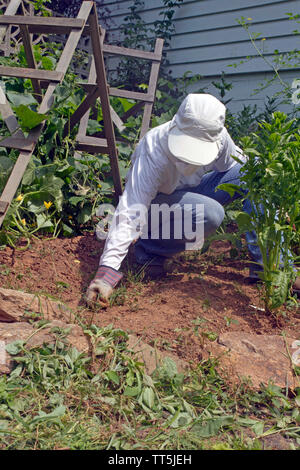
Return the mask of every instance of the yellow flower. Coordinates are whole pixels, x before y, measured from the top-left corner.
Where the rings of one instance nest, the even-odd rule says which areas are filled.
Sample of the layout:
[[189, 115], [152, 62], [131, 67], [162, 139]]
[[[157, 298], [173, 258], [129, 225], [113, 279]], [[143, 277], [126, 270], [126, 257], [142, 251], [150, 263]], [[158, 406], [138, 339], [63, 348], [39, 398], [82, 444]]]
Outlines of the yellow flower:
[[44, 201], [44, 206], [45, 206], [47, 210], [51, 207], [53, 203], [52, 202], [48, 202]]
[[15, 199], [18, 201], [22, 201], [23, 199], [23, 195], [21, 194]]
[[100, 184], [98, 184], [98, 188], [101, 188], [103, 186]]
[[248, 17], [250, 18], [247, 18], [248, 21], [252, 21], [252, 18]]
[[262, 38], [262, 41], [265, 41], [266, 39], [267, 38]]
[[24, 226], [26, 226], [26, 221], [27, 220], [23, 219], [21, 221]]

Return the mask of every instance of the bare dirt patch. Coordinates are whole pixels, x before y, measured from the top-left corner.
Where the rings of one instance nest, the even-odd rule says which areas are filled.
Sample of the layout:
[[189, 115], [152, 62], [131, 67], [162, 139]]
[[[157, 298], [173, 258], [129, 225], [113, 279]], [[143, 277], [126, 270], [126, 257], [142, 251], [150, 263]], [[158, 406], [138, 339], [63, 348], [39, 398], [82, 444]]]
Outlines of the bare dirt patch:
[[284, 331], [287, 336], [296, 337], [300, 336], [300, 310], [295, 307], [291, 309], [285, 308], [279, 317], [268, 317], [260, 310], [263, 306], [258, 286], [249, 284], [247, 279], [248, 269], [247, 259], [230, 259], [230, 242], [214, 242], [208, 252], [201, 256], [195, 252], [186, 252], [169, 261], [169, 273], [159, 281], [147, 281], [133, 279], [136, 271], [130, 254], [123, 264], [122, 269], [125, 275], [112, 306], [106, 309], [93, 312], [85, 307], [83, 295], [97, 268], [103, 245], [90, 232], [84, 235], [69, 239], [48, 239], [34, 240], [27, 250], [8, 248], [0, 252], [0, 283], [1, 287], [49, 295], [64, 302], [71, 308], [77, 311], [79, 316], [88, 323], [92, 322], [100, 326], [111, 325], [139, 336], [146, 342], [160, 349], [169, 351], [187, 361], [197, 361], [201, 359], [209, 344], [217, 339], [222, 332], [239, 331], [257, 334], [280, 334]]

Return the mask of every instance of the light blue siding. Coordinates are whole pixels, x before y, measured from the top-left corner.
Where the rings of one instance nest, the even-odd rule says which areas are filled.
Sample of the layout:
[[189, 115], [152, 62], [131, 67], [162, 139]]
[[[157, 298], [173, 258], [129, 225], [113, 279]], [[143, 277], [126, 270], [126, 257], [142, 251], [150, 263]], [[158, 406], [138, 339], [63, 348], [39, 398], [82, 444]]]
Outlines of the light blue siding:
[[[249, 103], [255, 103], [261, 106], [266, 95], [276, 91], [276, 85], [259, 95], [252, 96], [251, 92], [266, 78], [270, 78], [273, 73], [271, 68], [258, 54], [251, 43], [248, 34], [236, 21], [242, 17], [251, 18], [248, 22], [250, 31], [254, 33], [260, 33], [257, 45], [263, 52], [266, 58], [271, 62], [275, 48], [282, 54], [294, 49], [299, 50], [300, 40], [293, 32], [300, 25], [288, 19], [287, 13], [300, 13], [300, 0], [232, 0], [227, 2], [220, 0], [184, 0], [183, 4], [176, 12], [174, 19], [175, 29], [167, 56], [170, 69], [174, 77], [180, 77], [189, 70], [192, 74], [201, 74], [203, 78], [203, 84], [208, 84], [225, 72], [228, 80], [234, 84], [233, 99], [230, 106], [236, 107]], [[105, 0], [105, 5], [110, 11], [110, 26], [107, 31], [110, 42], [121, 41], [120, 27], [133, 2], [129, 0]], [[158, 14], [162, 11], [162, 0], [145, 0], [145, 6], [141, 14], [143, 19], [148, 25], [152, 25], [155, 20], [163, 18]], [[293, 79], [299, 77], [300, 67], [281, 69], [282, 78], [292, 83]], [[114, 68], [116, 60], [111, 60], [110, 67]], [[240, 64], [234, 68], [233, 64]], [[246, 59], [250, 56], [251, 60]]]

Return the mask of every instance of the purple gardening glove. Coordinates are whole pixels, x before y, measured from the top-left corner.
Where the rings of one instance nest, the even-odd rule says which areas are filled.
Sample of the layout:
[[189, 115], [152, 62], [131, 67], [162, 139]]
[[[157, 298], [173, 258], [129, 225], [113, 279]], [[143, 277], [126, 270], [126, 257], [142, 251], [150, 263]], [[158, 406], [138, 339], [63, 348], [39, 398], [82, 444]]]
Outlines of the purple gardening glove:
[[108, 304], [108, 300], [113, 291], [115, 287], [122, 278], [123, 274], [112, 268], [107, 266], [99, 266], [98, 270], [93, 280], [90, 284], [87, 290], [86, 295], [86, 299], [88, 304], [92, 304], [97, 301], [97, 297], [100, 297], [99, 301], [100, 305], [107, 306]]

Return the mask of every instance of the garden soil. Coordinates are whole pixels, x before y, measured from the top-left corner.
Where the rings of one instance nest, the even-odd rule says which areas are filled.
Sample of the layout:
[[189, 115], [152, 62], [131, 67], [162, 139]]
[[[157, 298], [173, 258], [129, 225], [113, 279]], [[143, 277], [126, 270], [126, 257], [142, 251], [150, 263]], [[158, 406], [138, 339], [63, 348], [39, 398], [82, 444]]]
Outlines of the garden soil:
[[239, 331], [257, 334], [280, 334], [284, 331], [287, 336], [298, 337], [300, 332], [300, 306], [285, 306], [277, 316], [267, 316], [263, 310], [262, 294], [260, 285], [250, 284], [247, 278], [249, 265], [246, 252], [242, 251], [235, 257], [230, 243], [221, 241], [214, 242], [206, 253], [201, 255], [197, 252], [185, 252], [171, 259], [168, 264], [168, 271], [164, 278], [156, 281], [145, 281], [137, 273], [131, 250], [121, 266], [125, 276], [110, 307], [91, 310], [84, 303], [84, 294], [97, 269], [100, 255], [103, 249], [103, 242], [98, 241], [92, 233], [72, 238], [40, 239], [32, 241], [29, 247], [25, 249], [26, 241], [15, 249], [8, 247], [0, 251], [0, 287], [47, 295], [64, 302], [72, 309], [88, 324], [93, 323], [99, 326], [113, 325], [139, 337], [145, 342], [162, 350], [176, 355], [182, 359], [193, 363], [202, 359], [208, 344], [216, 340], [221, 333]]

